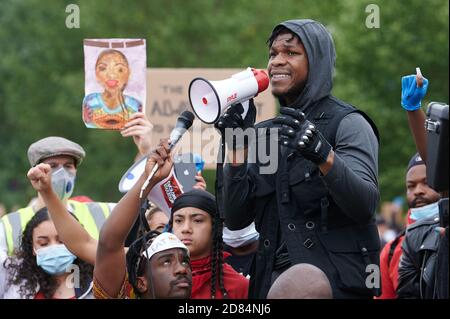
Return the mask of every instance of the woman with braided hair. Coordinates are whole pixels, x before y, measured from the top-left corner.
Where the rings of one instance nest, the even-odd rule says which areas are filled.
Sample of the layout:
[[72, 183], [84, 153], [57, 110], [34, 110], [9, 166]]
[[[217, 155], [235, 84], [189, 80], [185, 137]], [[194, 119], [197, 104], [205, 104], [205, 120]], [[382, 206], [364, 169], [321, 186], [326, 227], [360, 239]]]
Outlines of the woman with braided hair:
[[192, 275], [192, 299], [247, 299], [248, 293], [248, 279], [238, 273], [228, 264], [223, 261], [229, 254], [223, 252], [222, 230], [223, 224], [216, 209], [216, 204], [215, 197], [206, 191], [195, 189], [178, 196], [173, 205], [171, 217], [169, 225], [174, 234], [188, 247], [191, 259]]

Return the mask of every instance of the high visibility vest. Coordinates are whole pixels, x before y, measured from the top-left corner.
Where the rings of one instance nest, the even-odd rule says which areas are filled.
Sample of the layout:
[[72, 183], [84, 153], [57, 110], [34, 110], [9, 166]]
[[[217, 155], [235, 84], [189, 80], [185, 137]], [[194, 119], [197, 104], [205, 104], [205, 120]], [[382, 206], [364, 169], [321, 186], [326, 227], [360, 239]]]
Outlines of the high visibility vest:
[[[98, 240], [100, 230], [104, 222], [110, 213], [110, 209], [108, 203], [92, 202], [85, 203], [70, 200], [68, 201], [72, 212], [83, 226], [92, 238]], [[12, 255], [15, 249], [19, 247], [22, 234], [27, 224], [35, 214], [32, 207], [28, 207], [17, 210], [18, 211], [7, 214], [1, 218], [1, 222], [3, 223], [5, 231], [5, 236], [9, 255]]]

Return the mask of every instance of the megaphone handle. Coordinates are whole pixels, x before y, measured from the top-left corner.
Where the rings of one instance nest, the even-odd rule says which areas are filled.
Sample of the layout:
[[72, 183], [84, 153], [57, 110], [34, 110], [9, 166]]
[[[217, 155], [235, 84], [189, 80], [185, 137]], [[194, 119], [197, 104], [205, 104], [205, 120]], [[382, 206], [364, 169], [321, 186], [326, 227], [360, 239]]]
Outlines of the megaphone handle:
[[249, 100], [247, 100], [241, 103], [241, 104], [244, 110], [241, 116], [244, 120], [245, 118], [246, 117], [249, 110]]
[[148, 177], [141, 188], [139, 199], [140, 198], [141, 200], [143, 193], [148, 186], [150, 182], [151, 178], [152, 179], [159, 167], [158, 164], [155, 164], [155, 165]]
[[225, 213], [223, 205], [224, 201], [223, 200], [223, 167], [225, 159], [225, 150], [226, 152], [225, 143], [225, 137], [222, 131], [220, 140], [221, 148], [217, 156], [216, 173], [215, 189], [216, 193], [216, 209], [220, 219], [223, 220], [225, 219]]

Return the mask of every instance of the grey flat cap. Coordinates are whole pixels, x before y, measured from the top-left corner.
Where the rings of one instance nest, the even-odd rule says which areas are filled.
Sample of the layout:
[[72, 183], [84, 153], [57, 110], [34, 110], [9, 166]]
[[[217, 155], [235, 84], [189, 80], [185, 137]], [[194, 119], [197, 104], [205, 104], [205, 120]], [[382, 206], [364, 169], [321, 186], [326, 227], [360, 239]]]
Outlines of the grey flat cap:
[[30, 145], [27, 153], [29, 161], [32, 166], [38, 164], [47, 158], [60, 155], [66, 155], [71, 156], [75, 158], [76, 163], [77, 167], [82, 161], [85, 156], [85, 151], [80, 145], [69, 140], [61, 137], [55, 137], [53, 136], [51, 137], [44, 138]]

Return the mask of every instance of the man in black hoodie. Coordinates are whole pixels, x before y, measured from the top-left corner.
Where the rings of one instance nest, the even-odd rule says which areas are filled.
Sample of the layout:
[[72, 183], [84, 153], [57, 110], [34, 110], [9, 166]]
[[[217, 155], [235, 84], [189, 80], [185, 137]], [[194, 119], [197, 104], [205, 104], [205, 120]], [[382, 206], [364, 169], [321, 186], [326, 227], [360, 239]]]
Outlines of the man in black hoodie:
[[[244, 164], [232, 160], [224, 169], [223, 202], [227, 227], [232, 230], [242, 228], [254, 221], [260, 236], [260, 243], [252, 266], [249, 298], [266, 298], [271, 285], [278, 276], [292, 265], [303, 263], [311, 264], [319, 268], [327, 275], [333, 290], [333, 298], [369, 298], [379, 293], [380, 278], [378, 273], [380, 243], [374, 217], [379, 198], [377, 175], [378, 171], [378, 132], [373, 122], [362, 112], [331, 95], [333, 70], [335, 62], [335, 52], [332, 37], [323, 25], [313, 20], [288, 20], [276, 26], [269, 39], [269, 57], [268, 68], [273, 94], [279, 99], [281, 116], [254, 125], [256, 111], [252, 102], [247, 115], [243, 120], [240, 114], [243, 108], [233, 106], [218, 120], [218, 129], [231, 128], [256, 129], [256, 139], [228, 147], [230, 156], [246, 158], [252, 147], [258, 147], [276, 138], [279, 143], [276, 154], [269, 154], [274, 159], [278, 159], [278, 170], [272, 174], [265, 174], [261, 169], [264, 164], [249, 157]], [[264, 128], [277, 128], [277, 134], [268, 133]]]

